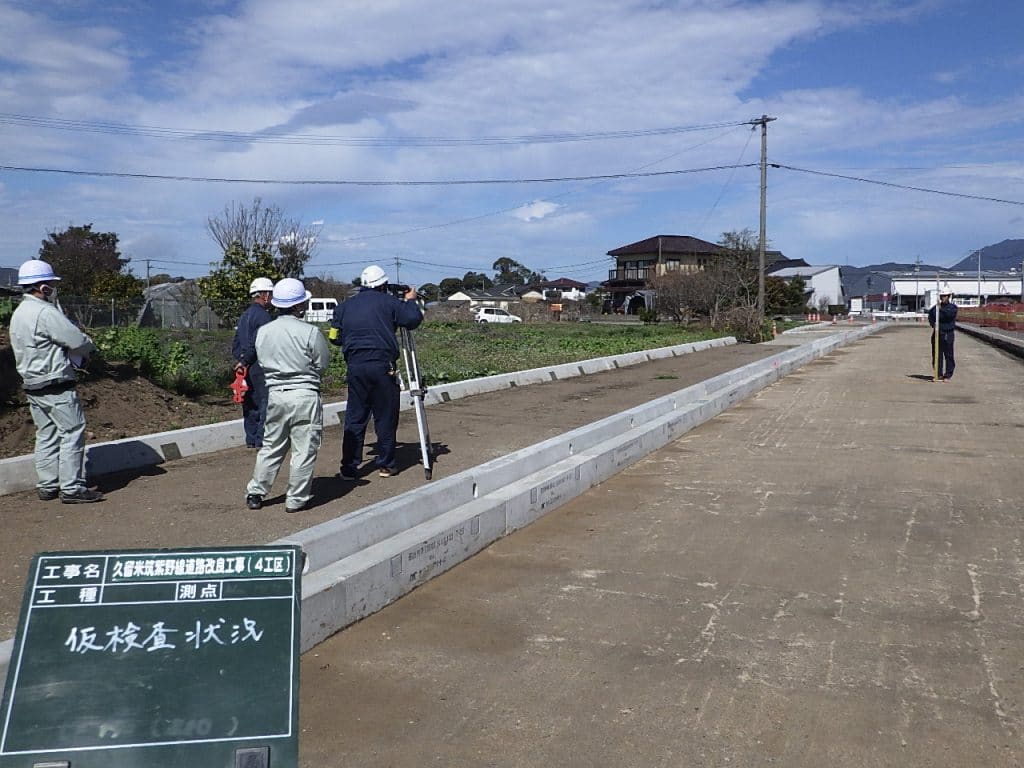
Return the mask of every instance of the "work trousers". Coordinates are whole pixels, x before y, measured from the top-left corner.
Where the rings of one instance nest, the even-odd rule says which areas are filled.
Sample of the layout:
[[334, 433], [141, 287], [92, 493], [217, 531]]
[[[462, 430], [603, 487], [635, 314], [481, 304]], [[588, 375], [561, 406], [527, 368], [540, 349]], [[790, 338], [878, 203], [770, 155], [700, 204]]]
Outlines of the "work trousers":
[[361, 362], [349, 361], [347, 365], [347, 385], [348, 391], [343, 435], [341, 469], [353, 472], [361, 465], [366, 430], [372, 414], [377, 440], [377, 454], [375, 463], [378, 468], [396, 469], [395, 451], [400, 401], [400, 389], [395, 367], [387, 362], [373, 361]]
[[262, 449], [258, 452], [252, 478], [247, 487], [247, 495], [266, 496], [272, 488], [287, 452], [291, 448], [291, 457], [286, 502], [289, 509], [300, 509], [312, 500], [312, 482], [315, 465], [322, 438], [323, 414], [319, 391], [307, 389], [283, 390], [271, 387], [268, 395], [267, 412]]
[[77, 393], [72, 387], [65, 391], [53, 393], [41, 393], [25, 392], [36, 428], [35, 461], [39, 490], [49, 491], [58, 490], [64, 494], [76, 495], [86, 490], [85, 469], [85, 418]]
[[263, 371], [259, 365], [255, 363], [248, 367], [246, 379], [249, 388], [243, 397], [242, 408], [246, 445], [250, 447], [262, 447], [266, 416], [268, 392]]
[[[955, 369], [954, 346], [954, 331], [939, 331], [939, 344], [938, 377], [948, 379], [952, 378]], [[931, 350], [934, 359], [935, 332], [932, 333]]]

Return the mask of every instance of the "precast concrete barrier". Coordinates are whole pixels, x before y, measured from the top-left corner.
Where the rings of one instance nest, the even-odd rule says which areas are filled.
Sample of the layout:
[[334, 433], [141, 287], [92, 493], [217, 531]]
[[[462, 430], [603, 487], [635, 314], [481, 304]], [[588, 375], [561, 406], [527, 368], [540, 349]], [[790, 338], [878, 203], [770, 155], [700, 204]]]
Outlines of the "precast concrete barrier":
[[865, 326], [817, 339], [580, 428], [350, 514], [310, 528], [275, 542], [301, 545], [307, 557], [307, 571], [303, 578], [302, 646], [305, 651], [350, 624], [370, 614], [503, 537], [542, 516], [789, 373], [847, 343], [880, 330], [877, 326]]
[[[307, 560], [302, 585], [302, 651], [306, 651], [334, 633], [376, 611], [505, 536], [525, 526], [777, 380], [841, 346], [884, 328], [873, 324], [831, 334], [746, 365], [636, 407], [362, 509], [272, 542], [302, 545]], [[0, 642], [0, 676], [5, 676], [14, 640]], [[511, 374], [501, 376], [504, 386], [511, 386]]]
[[[325, 578], [331, 562], [355, 555], [365, 548], [364, 560], [373, 560], [373, 546], [422, 523], [438, 519], [453, 507], [453, 500], [442, 491], [425, 498], [414, 498], [418, 491], [410, 492], [412, 503], [399, 497], [350, 514], [343, 519], [360, 519], [356, 532], [343, 531], [342, 536], [353, 534], [351, 541], [339, 547], [337, 537], [332, 538], [326, 530], [308, 538], [307, 571], [313, 571], [311, 560], [317, 563], [315, 572]], [[87, 449], [89, 472], [100, 474], [162, 463], [168, 460], [240, 446], [243, 442], [242, 419], [205, 426], [171, 431], [135, 438], [96, 444]], [[733, 336], [714, 339], [509, 373], [433, 386], [424, 398], [425, 403], [434, 404], [508, 388], [596, 373], [637, 363], [684, 355], [711, 348], [736, 344]], [[30, 489], [36, 484], [33, 456], [0, 460], [0, 495]], [[467, 477], [458, 475], [433, 482], [425, 490], [454, 489], [459, 506], [465, 501]], [[13, 640], [0, 641], [0, 679], [4, 679], [13, 647]], [[325, 420], [332, 415], [343, 418], [345, 402], [324, 405]], [[470, 477], [468, 489], [469, 499], [481, 492]], [[411, 395], [403, 391], [401, 409], [411, 408]], [[493, 461], [496, 470], [512, 460], [507, 456]], [[531, 465], [527, 464], [514, 471], [523, 471]], [[392, 503], [395, 507], [393, 515], [388, 512]], [[339, 595], [337, 587], [332, 593], [335, 598]], [[491, 489], [493, 481], [483, 485]], [[510, 477], [499, 472], [498, 477]]]
[[980, 326], [957, 322], [957, 329], [997, 347], [1018, 357], [1024, 358], [1024, 336], [996, 328]]
[[[244, 442], [243, 421], [239, 419], [219, 423], [94, 444], [86, 447], [87, 473], [92, 477], [159, 464], [178, 459], [242, 446]], [[711, 348], [736, 344], [734, 336], [715, 339], [515, 372], [431, 386], [424, 397], [425, 404], [436, 404], [487, 392], [595, 373], [647, 361], [683, 355]], [[36, 479], [33, 456], [27, 455], [0, 460], [0, 495], [29, 490], [35, 487]], [[346, 404], [342, 401], [324, 405], [325, 424], [333, 417], [342, 422]], [[405, 410], [412, 408], [412, 397], [407, 391], [401, 394], [400, 409]]]

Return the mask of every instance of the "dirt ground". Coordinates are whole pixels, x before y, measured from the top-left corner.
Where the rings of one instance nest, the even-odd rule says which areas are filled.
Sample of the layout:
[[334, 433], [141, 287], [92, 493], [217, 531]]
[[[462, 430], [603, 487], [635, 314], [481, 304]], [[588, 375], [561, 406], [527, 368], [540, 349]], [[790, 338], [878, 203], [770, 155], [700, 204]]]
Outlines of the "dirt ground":
[[[128, 437], [241, 418], [241, 407], [231, 402], [229, 392], [222, 399], [212, 398], [195, 401], [163, 390], [142, 377], [126, 375], [84, 381], [77, 387], [86, 417], [88, 443], [111, 441]], [[15, 395], [14, 406], [6, 405], [0, 411], [0, 459], [33, 453], [35, 431], [26, 401], [20, 391]]]
[[[107, 366], [102, 375], [91, 374], [79, 381], [78, 390], [85, 414], [87, 429], [87, 443], [105, 442], [130, 437], [241, 418], [241, 407], [231, 401], [231, 393], [226, 387], [222, 396], [208, 396], [194, 400], [162, 389], [136, 373], [130, 366], [115, 363]], [[15, 368], [6, 330], [0, 330], [0, 459], [33, 453], [35, 428]], [[344, 392], [331, 393], [344, 400]]]
[[[130, 548], [262, 544], [421, 486], [425, 481], [419, 462], [419, 445], [414, 416], [405, 411], [398, 430], [399, 475], [384, 480], [372, 472], [356, 483], [344, 483], [336, 478], [340, 454], [340, 424], [328, 424], [315, 473], [313, 507], [298, 514], [284, 514], [284, 491], [288, 468], [284, 468], [262, 511], [247, 511], [244, 504], [245, 486], [252, 472], [255, 453], [243, 447], [189, 458], [141, 470], [98, 478], [98, 488], [108, 496], [103, 503], [77, 506], [39, 501], [33, 491], [0, 496], [0, 516], [5, 526], [0, 552], [0, 639], [13, 635], [29, 562], [37, 552]], [[737, 344], [592, 375], [511, 389], [427, 407], [430, 435], [438, 454], [433, 473], [435, 481], [778, 352], [778, 347]], [[130, 425], [145, 425], [140, 414], [146, 412], [165, 430], [172, 420], [185, 424], [186, 415], [196, 415], [174, 400], [144, 399], [143, 387], [130, 380], [112, 388], [109, 419], [114, 428], [127, 432]], [[96, 426], [100, 396], [86, 416]], [[373, 433], [367, 438], [367, 461], [373, 458]], [[237, 418], [238, 411], [227, 407], [228, 417]]]

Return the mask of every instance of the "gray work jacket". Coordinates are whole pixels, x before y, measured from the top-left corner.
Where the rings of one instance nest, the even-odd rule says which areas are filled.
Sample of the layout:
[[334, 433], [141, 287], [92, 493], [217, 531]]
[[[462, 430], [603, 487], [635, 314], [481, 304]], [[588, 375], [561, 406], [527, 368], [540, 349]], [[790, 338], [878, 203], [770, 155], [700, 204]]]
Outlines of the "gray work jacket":
[[259, 328], [255, 344], [257, 358], [264, 372], [268, 389], [308, 389], [319, 390], [322, 376], [330, 361], [330, 348], [326, 339], [318, 327], [307, 323], [292, 315], [283, 315]]
[[77, 327], [55, 306], [49, 302], [26, 293], [12, 315], [10, 323], [10, 336], [18, 373], [23, 380], [25, 391], [32, 391], [63, 382], [73, 382], [76, 377], [70, 356], [87, 356], [96, 350], [92, 340]]

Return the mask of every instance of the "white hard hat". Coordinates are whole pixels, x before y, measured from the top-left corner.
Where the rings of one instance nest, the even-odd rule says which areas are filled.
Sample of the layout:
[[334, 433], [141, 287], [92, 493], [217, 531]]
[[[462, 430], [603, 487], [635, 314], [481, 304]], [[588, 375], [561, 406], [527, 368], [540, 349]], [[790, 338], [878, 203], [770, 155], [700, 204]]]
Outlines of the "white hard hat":
[[261, 292], [272, 292], [275, 284], [269, 279], [264, 277], [260, 277], [253, 280], [250, 285], [249, 292], [250, 295]]
[[18, 272], [18, 284], [23, 286], [36, 284], [41, 282], [58, 281], [61, 279], [55, 275], [50, 264], [44, 261], [34, 259], [22, 263]]
[[389, 281], [388, 276], [380, 266], [376, 265], [370, 265], [364, 269], [361, 274], [360, 281], [361, 285], [368, 288], [374, 288], [383, 285]]
[[275, 285], [273, 287], [271, 302], [273, 306], [284, 309], [290, 308], [305, 302], [311, 298], [312, 294], [306, 290], [302, 282], [293, 278], [284, 278]]

